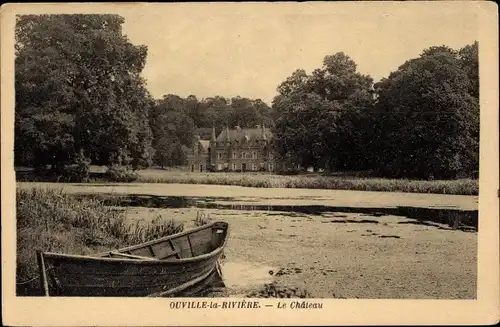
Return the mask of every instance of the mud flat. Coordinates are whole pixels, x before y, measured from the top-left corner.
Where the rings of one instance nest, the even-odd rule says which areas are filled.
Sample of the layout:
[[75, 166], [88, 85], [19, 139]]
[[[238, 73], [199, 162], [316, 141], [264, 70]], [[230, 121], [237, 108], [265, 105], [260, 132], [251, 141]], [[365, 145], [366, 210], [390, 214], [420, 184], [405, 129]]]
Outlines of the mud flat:
[[[260, 211], [209, 210], [203, 211], [212, 218], [229, 222], [231, 227], [225, 262], [222, 269], [228, 289], [224, 296], [246, 296], [264, 289], [264, 285], [275, 282], [290, 289], [307, 290], [308, 297], [378, 299], [475, 299], [476, 290], [477, 233], [451, 229], [446, 225], [434, 223], [422, 224], [418, 221], [398, 216], [367, 217], [362, 214], [350, 213], [330, 213], [319, 216]], [[127, 209], [127, 216], [132, 222], [137, 219], [150, 219], [159, 214], [168, 219], [173, 218], [184, 222], [188, 229], [192, 224], [198, 208], [159, 209], [136, 207]]]

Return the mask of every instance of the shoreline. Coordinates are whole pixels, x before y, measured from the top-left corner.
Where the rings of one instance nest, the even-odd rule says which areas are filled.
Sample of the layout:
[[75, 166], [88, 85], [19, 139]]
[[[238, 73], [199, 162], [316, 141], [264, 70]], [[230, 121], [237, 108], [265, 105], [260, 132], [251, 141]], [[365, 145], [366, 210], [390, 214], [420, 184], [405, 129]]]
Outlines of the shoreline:
[[[286, 175], [253, 172], [237, 173], [209, 172], [190, 172], [171, 170], [146, 169], [138, 170], [136, 180], [128, 182], [132, 184], [140, 183], [158, 184], [220, 185], [248, 187], [263, 189], [276, 188], [322, 190], [343, 190], [377, 192], [388, 192], [430, 194], [471, 195], [479, 195], [479, 180], [468, 178], [449, 180], [419, 180], [371, 177], [364, 177], [352, 175], [330, 175], [312, 174]], [[18, 171], [16, 182], [58, 182], [57, 177], [38, 177]], [[103, 178], [103, 170], [92, 170], [88, 184], [106, 184], [111, 182]]]
[[388, 192], [346, 190], [307, 189], [293, 188], [261, 188], [225, 185], [185, 184], [163, 183], [54, 183], [16, 182], [16, 188], [21, 189], [41, 188], [54, 189], [61, 189], [70, 194], [98, 194], [127, 195], [131, 194], [144, 196], [181, 197], [200, 197], [209, 198], [220, 203], [242, 203], [254, 205], [322, 205], [346, 207], [394, 208], [401, 207], [413, 207], [435, 209], [468, 210], [478, 210], [478, 203], [479, 197], [474, 195], [433, 194], [422, 193]]

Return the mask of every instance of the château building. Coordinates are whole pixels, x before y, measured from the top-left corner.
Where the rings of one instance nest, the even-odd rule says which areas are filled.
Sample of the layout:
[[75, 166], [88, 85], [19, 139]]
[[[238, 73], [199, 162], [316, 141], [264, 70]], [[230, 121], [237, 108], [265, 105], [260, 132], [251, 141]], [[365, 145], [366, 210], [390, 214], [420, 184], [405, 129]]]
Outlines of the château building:
[[194, 144], [191, 149], [187, 149], [187, 153], [188, 169], [193, 172], [214, 171], [274, 171], [277, 169], [274, 155], [269, 142], [271, 141], [272, 135], [271, 131], [263, 125], [259, 125], [254, 128], [241, 128], [237, 125], [234, 129], [224, 128], [217, 137], [215, 129], [213, 127], [210, 140], [201, 140], [199, 136], [195, 136]]

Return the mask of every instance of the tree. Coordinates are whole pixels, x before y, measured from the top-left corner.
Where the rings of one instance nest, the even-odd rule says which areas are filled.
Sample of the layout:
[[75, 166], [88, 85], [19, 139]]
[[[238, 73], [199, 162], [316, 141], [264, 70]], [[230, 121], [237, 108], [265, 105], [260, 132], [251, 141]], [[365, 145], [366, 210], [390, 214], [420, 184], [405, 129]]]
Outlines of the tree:
[[150, 123], [153, 133], [153, 147], [155, 151], [154, 162], [162, 167], [177, 165], [181, 165], [185, 163], [186, 157], [182, 149], [183, 146], [191, 147], [194, 134], [194, 124], [192, 120], [186, 113], [182, 104], [183, 100], [176, 96], [168, 95], [157, 101], [150, 115]]
[[322, 67], [314, 70], [310, 76], [303, 70], [297, 70], [281, 84], [277, 88], [279, 94], [273, 99], [273, 109], [278, 116], [274, 130], [276, 138], [274, 145], [280, 156], [288, 161], [302, 165], [330, 170], [337, 169], [360, 169], [365, 167], [355, 163], [359, 161], [366, 162], [364, 157], [365, 141], [369, 127], [364, 112], [371, 107], [373, 100], [372, 79], [357, 72], [355, 62], [342, 52], [324, 58]]
[[83, 153], [94, 164], [109, 165], [118, 160], [137, 166], [147, 165], [152, 154], [151, 145], [151, 133], [147, 119], [151, 99], [140, 76], [145, 63], [148, 48], [131, 44], [122, 33], [123, 18], [117, 15], [26, 15], [18, 17], [16, 28], [16, 57], [15, 62], [16, 74], [16, 110], [15, 143], [16, 163], [38, 166], [51, 165], [55, 171], [72, 162]]
[[330, 102], [323, 99], [318, 95], [313, 93], [305, 93], [287, 103], [288, 110], [282, 112], [276, 123], [275, 130], [276, 138], [274, 142], [274, 146], [280, 156], [284, 159], [295, 165], [300, 165], [306, 167], [323, 168], [333, 161], [334, 149], [331, 148], [332, 140], [335, 134], [336, 124], [339, 112], [335, 106]]
[[474, 97], [479, 99], [479, 74], [478, 51], [478, 43], [476, 40], [472, 45], [468, 45], [464, 47], [458, 51], [458, 56], [462, 67], [471, 82], [470, 87], [469, 93]]
[[253, 128], [258, 122], [259, 118], [259, 114], [254, 106], [252, 101], [247, 98], [243, 98], [238, 96], [231, 99], [231, 117], [229, 122], [231, 126], [237, 126], [249, 128]]
[[379, 96], [375, 113], [377, 117], [377, 144], [375, 148], [377, 154], [378, 170], [387, 176], [418, 178], [453, 178], [477, 170], [478, 164], [479, 108], [478, 99], [471, 95], [470, 91], [474, 88], [466, 70], [456, 52], [434, 47], [423, 52], [419, 58], [409, 60], [387, 78], [378, 83]]

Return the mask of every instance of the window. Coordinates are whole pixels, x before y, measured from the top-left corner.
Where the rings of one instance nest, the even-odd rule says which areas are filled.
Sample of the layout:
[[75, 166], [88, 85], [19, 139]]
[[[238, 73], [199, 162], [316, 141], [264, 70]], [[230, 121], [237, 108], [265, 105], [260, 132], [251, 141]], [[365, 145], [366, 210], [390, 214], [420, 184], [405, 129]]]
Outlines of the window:
[[217, 170], [222, 170], [222, 164], [218, 164], [217, 166]]
[[241, 159], [244, 159], [246, 154], [244, 153], [246, 152], [241, 152]]
[[269, 164], [269, 171], [273, 171], [274, 169], [273, 164]]
[[237, 158], [237, 152], [233, 152], [232, 154], [232, 158], [235, 159]]
[[257, 170], [257, 166], [254, 162], [252, 165], [252, 170], [255, 171]]
[[258, 152], [254, 151], [252, 153], [252, 159], [257, 159], [257, 153]]
[[260, 167], [261, 169], [264, 168], [264, 163], [262, 163], [264, 162], [260, 163]]
[[232, 165], [232, 169], [233, 171], [237, 170], [237, 166], [234, 162]]
[[218, 159], [222, 159], [222, 152], [218, 152], [217, 155], [217, 157]]

